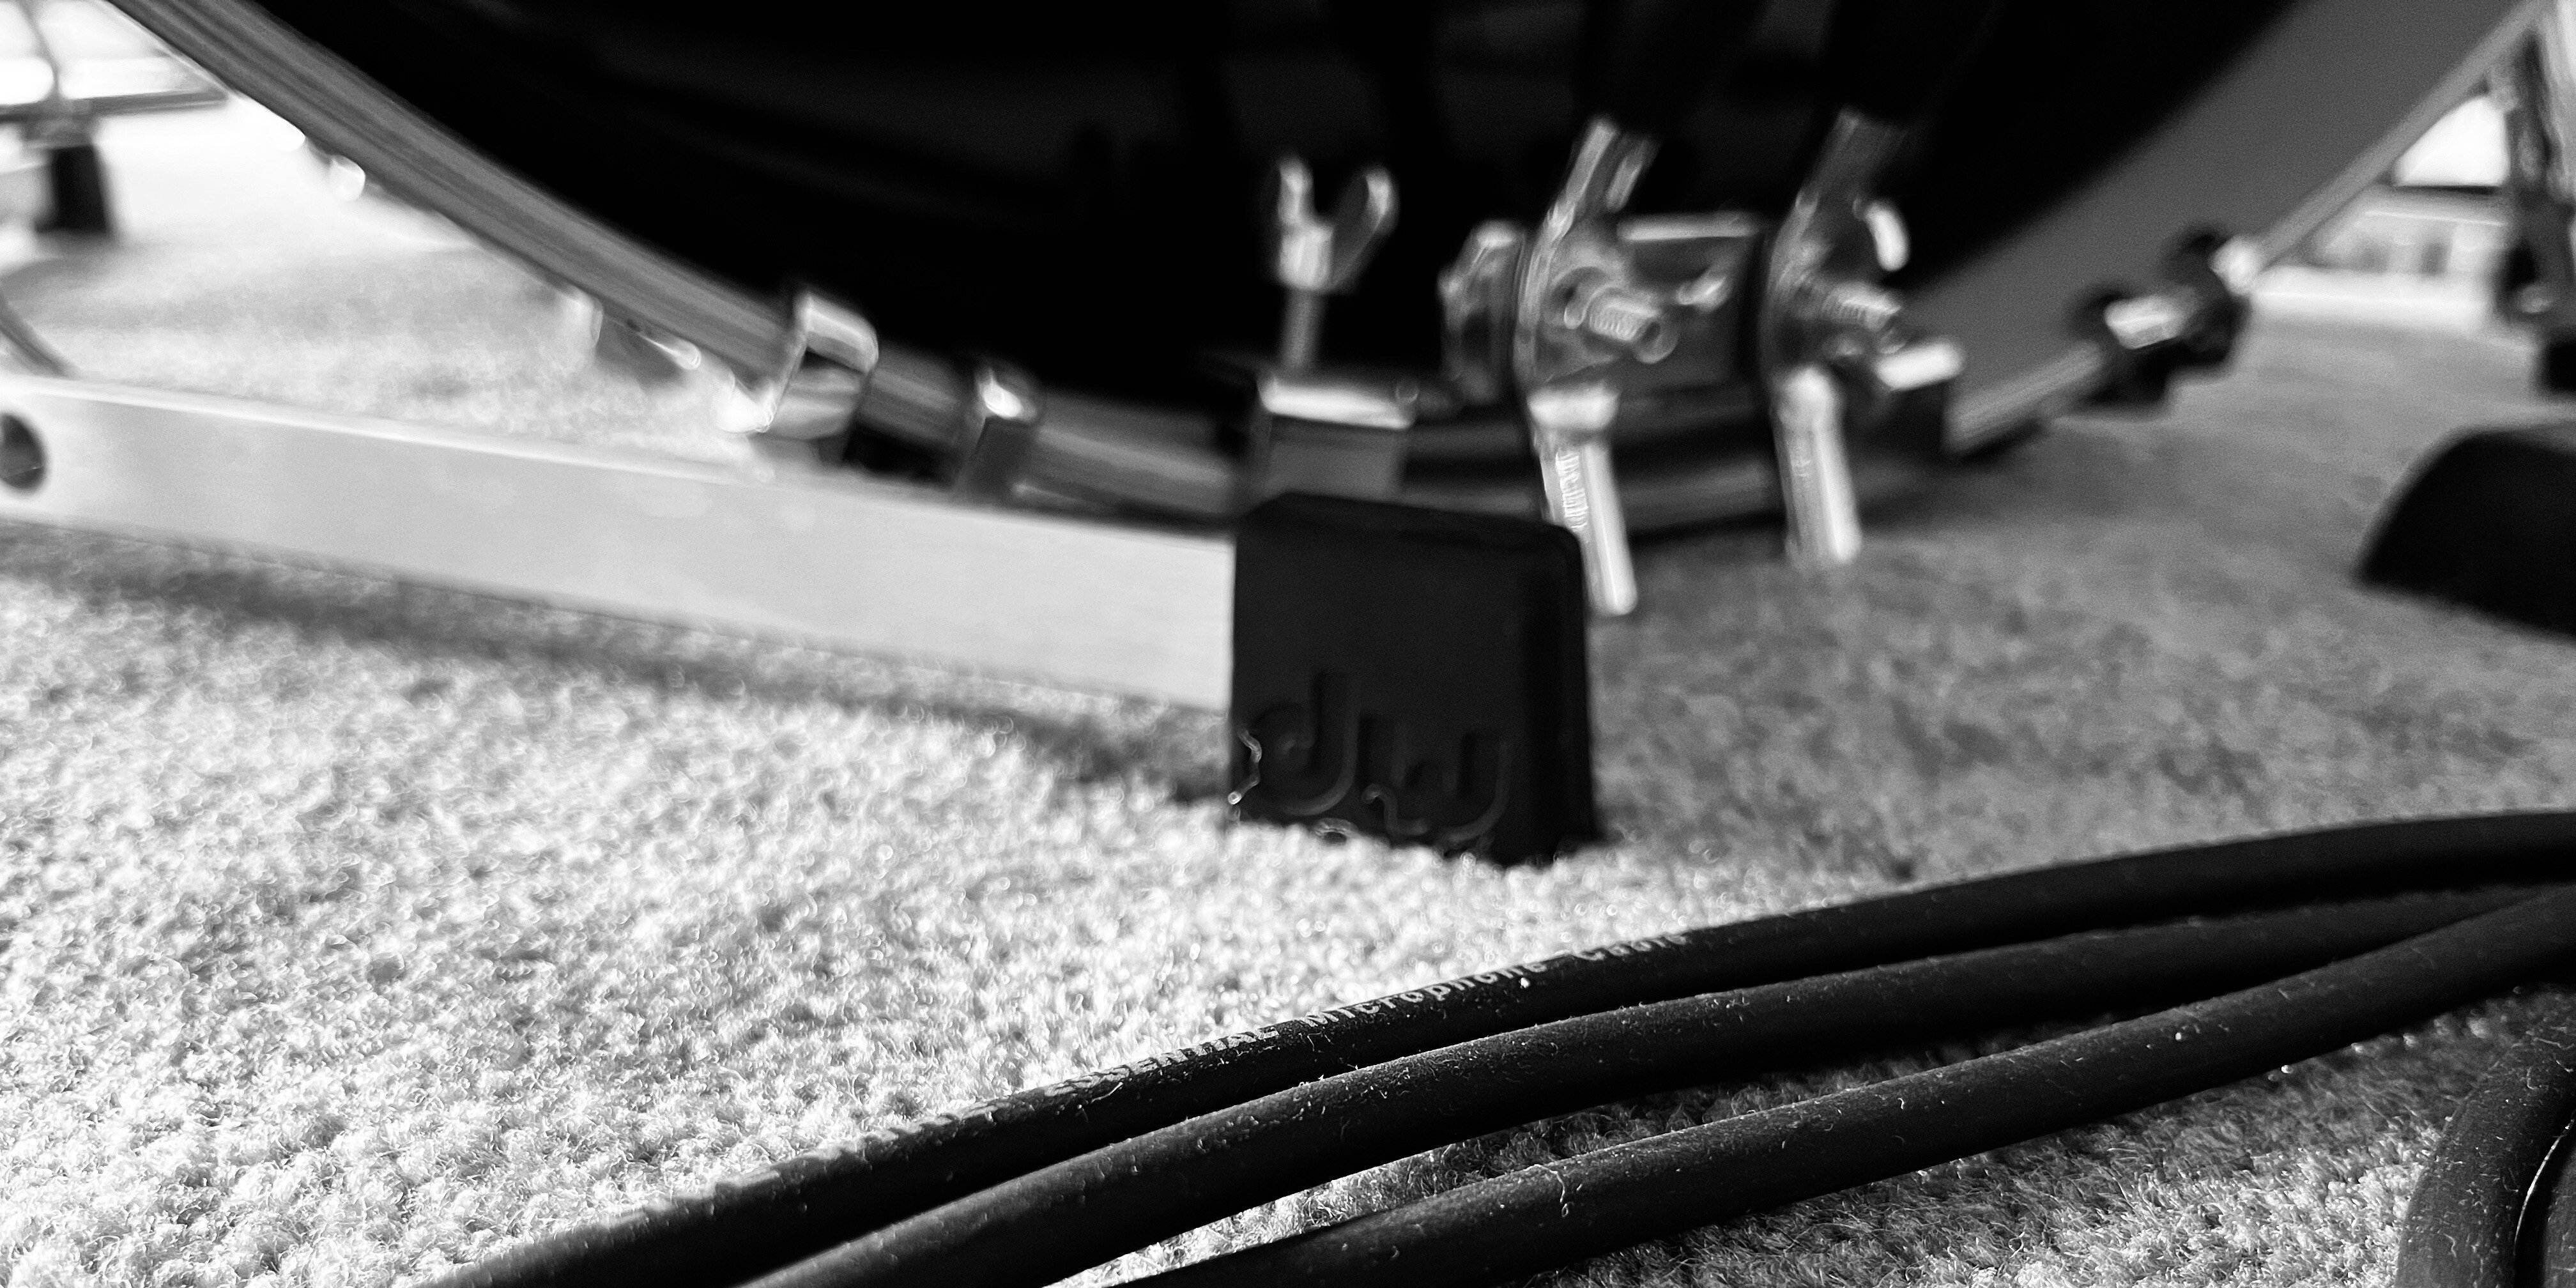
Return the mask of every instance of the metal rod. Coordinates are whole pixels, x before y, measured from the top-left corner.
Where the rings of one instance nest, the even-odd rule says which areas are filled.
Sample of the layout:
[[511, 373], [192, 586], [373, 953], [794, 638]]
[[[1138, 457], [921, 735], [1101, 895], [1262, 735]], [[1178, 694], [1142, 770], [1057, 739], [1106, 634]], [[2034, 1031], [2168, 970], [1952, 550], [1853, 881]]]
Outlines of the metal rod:
[[1297, 372], [1311, 369], [1317, 361], [1323, 313], [1324, 296], [1316, 291], [1292, 288], [1286, 291], [1280, 335], [1279, 365], [1283, 371]]

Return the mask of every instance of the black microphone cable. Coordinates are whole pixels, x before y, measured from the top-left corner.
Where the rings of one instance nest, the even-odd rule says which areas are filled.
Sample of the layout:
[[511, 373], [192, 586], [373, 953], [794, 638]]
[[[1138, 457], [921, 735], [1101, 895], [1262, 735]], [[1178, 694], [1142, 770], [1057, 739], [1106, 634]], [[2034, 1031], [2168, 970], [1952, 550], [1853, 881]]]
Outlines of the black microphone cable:
[[2407, 1208], [2394, 1288], [2524, 1288], [2576, 1284], [2576, 1231], [2569, 1228], [2576, 1213], [2576, 1195], [2564, 1180], [2571, 1120], [2576, 1118], [2576, 997], [2563, 997], [2525, 1036], [2498, 1058], [2451, 1121]]
[[2533, 897], [2525, 890], [2400, 898], [2070, 936], [1634, 1007], [1517, 1030], [1323, 1079], [1103, 1148], [942, 1206], [756, 1281], [752, 1288], [879, 1288], [970, 1283], [985, 1288], [1044, 1285], [1245, 1208], [1414, 1153], [1614, 1100], [1793, 1069], [1916, 1043], [1986, 1035], [2011, 1027], [2194, 1000], [2305, 970]]
[[1898, 1175], [2237, 1081], [2455, 1008], [2576, 958], [2576, 890], [2561, 890], [2282, 980], [2070, 1036], [1614, 1147], [1461, 1187], [1426, 1199], [1136, 1281], [1154, 1288], [1279, 1288], [1283, 1286], [1462, 1288], [1497, 1283], [1726, 1219]]
[[2049, 867], [1608, 946], [1413, 989], [1007, 1096], [848, 1148], [799, 1155], [763, 1171], [534, 1240], [431, 1281], [438, 1288], [727, 1288], [984, 1188], [1119, 1141], [1359, 1067], [1552, 1021], [1709, 992], [2119, 926], [2408, 889], [2444, 889], [2565, 877], [2576, 859], [2576, 812], [2534, 812], [2361, 824]]
[[2576, 1123], [2560, 1136], [2559, 1148], [2542, 1174], [2540, 1191], [2533, 1193], [2521, 1233], [2524, 1272], [2520, 1282], [2528, 1288], [2576, 1288], [2576, 1184], [2569, 1183], [2570, 1157], [2576, 1154]]

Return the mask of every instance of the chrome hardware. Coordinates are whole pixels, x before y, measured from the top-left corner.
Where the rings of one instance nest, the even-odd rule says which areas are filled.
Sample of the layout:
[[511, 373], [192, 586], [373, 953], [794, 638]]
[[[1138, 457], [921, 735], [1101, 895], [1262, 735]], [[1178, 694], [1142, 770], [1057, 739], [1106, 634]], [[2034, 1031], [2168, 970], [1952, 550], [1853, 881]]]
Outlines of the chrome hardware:
[[1575, 534], [1583, 557], [1592, 611], [1601, 616], [1622, 616], [1636, 607], [1637, 591], [1623, 508], [1610, 458], [1608, 431], [1620, 405], [1617, 389], [1605, 381], [1559, 383], [1530, 391], [1524, 399], [1549, 512], [1554, 521]]
[[1292, 490], [1385, 500], [1398, 494], [1403, 470], [1407, 432], [1421, 420], [1447, 417], [1458, 410], [1457, 399], [1444, 388], [1410, 377], [1389, 377], [1310, 371], [1267, 371], [1257, 377], [1258, 419], [1266, 425], [1266, 453], [1255, 472], [1262, 497]]
[[2502, 113], [2506, 130], [2508, 168], [2498, 195], [2508, 217], [2516, 261], [2528, 261], [2528, 280], [2500, 284], [2508, 288], [2497, 303], [2508, 319], [2534, 331], [2542, 343], [2542, 381], [2551, 388], [2564, 388], [2563, 381], [2553, 378], [2552, 355], [2562, 353], [2576, 330], [2576, 175], [2576, 118], [2571, 118], [2570, 103], [2576, 103], [2576, 66], [2570, 66], [2570, 26], [2564, 6], [2550, 5], [2487, 79], [2487, 91]]
[[48, 86], [21, 130], [24, 147], [46, 158], [49, 207], [38, 221], [36, 230], [98, 235], [113, 233], [116, 224], [96, 142], [97, 112], [91, 104], [70, 98], [65, 86], [66, 64], [47, 31], [44, 0], [22, 0], [26, 32], [46, 72]]
[[592, 338], [594, 357], [603, 364], [623, 372], [642, 384], [662, 384], [675, 381], [704, 365], [703, 353], [693, 344], [618, 317], [600, 313], [594, 315]]
[[[1612, 230], [1624, 280], [1613, 295], [1596, 287], [1581, 310], [1566, 309], [1565, 322], [1603, 341], [1614, 356], [1607, 364], [1623, 392], [1623, 404], [1726, 385], [1740, 378], [1735, 359], [1739, 329], [1736, 306], [1744, 297], [1748, 267], [1765, 227], [1750, 215], [1718, 213], [1629, 218]], [[1525, 233], [1513, 224], [1494, 222], [1477, 227], [1439, 282], [1445, 317], [1444, 375], [1470, 406], [1498, 402], [1509, 389], [1512, 338]], [[1617, 311], [1651, 308], [1662, 337], [1642, 352], [1622, 352]]]
[[2180, 371], [2226, 364], [2250, 312], [2251, 285], [2261, 266], [2261, 254], [2250, 241], [2204, 230], [2184, 236], [2169, 253], [2163, 267], [2168, 286], [2146, 294], [2109, 290], [2095, 295], [2079, 325], [2095, 334], [2103, 352], [2103, 374], [2092, 401], [2102, 404], [2136, 406], [2160, 404], [2168, 395], [2173, 376]]
[[1574, 533], [1583, 546], [1592, 609], [1604, 616], [1625, 615], [1636, 604], [1628, 541], [1606, 434], [1620, 407], [1620, 387], [1599, 370], [1622, 356], [1649, 363], [1672, 353], [1654, 327], [1615, 326], [1625, 337], [1602, 335], [1595, 325], [1594, 301], [1609, 298], [1613, 320], [1626, 312], [1635, 288], [1611, 224], [1655, 153], [1655, 141], [1597, 117], [1586, 129], [1562, 186], [1523, 257], [1513, 331], [1513, 374], [1541, 469], [1550, 519]]
[[2210, 255], [2210, 268], [2231, 295], [2239, 299], [2250, 299], [2266, 264], [2262, 250], [2255, 239], [2239, 235], [2225, 239]]
[[1665, 323], [1663, 303], [1635, 289], [1601, 280], [1578, 280], [1568, 284], [1558, 323], [1568, 329], [1581, 331], [1650, 365], [1670, 357], [1678, 345], [1671, 327]]
[[1443, 374], [1470, 405], [1485, 405], [1500, 401], [1508, 390], [1511, 368], [1513, 321], [1520, 265], [1527, 238], [1521, 227], [1504, 221], [1489, 221], [1472, 230], [1456, 261], [1439, 275], [1438, 287], [1445, 317]]
[[1427, 385], [1413, 377], [1382, 377], [1314, 372], [1266, 372], [1259, 378], [1258, 393], [1262, 409], [1284, 419], [1393, 430], [1407, 429], [1420, 420], [1454, 414], [1457, 401], [1436, 385]]
[[751, 430], [755, 444], [816, 464], [836, 455], [831, 446], [848, 431], [882, 354], [876, 331], [856, 310], [807, 290], [796, 297], [785, 353], [775, 375], [755, 395], [761, 407]]
[[1614, 231], [1632, 292], [1654, 302], [1667, 341], [1613, 362], [1608, 369], [1621, 389], [1621, 423], [1664, 415], [1681, 406], [1705, 402], [1712, 391], [1738, 386], [1744, 377], [1738, 359], [1749, 276], [1765, 230], [1763, 222], [1747, 214], [1719, 213], [1638, 217], [1621, 220]]
[[1287, 292], [1278, 359], [1283, 369], [1300, 370], [1313, 366], [1318, 356], [1324, 296], [1347, 293], [1392, 228], [1397, 216], [1396, 189], [1391, 175], [1381, 167], [1369, 167], [1343, 188], [1330, 224], [1319, 218], [1314, 207], [1312, 175], [1301, 159], [1290, 156], [1276, 162], [1273, 185], [1272, 257], [1274, 278]]
[[559, 282], [555, 286], [564, 309], [589, 342], [595, 363], [645, 386], [672, 383], [705, 366], [704, 354], [695, 344], [609, 312], [595, 296]]
[[1033, 449], [1043, 410], [1043, 394], [1033, 378], [1014, 366], [986, 360], [974, 365], [959, 445], [959, 463], [952, 486], [959, 495], [991, 501], [1009, 501]]
[[1910, 235], [1900, 215], [1892, 204], [1883, 200], [1867, 203], [1862, 212], [1877, 264], [1881, 271], [1891, 274], [1900, 270], [1910, 261]]
[[1525, 395], [1554, 382], [1604, 365], [1620, 355], [1618, 340], [1606, 343], [1589, 328], [1590, 302], [1603, 292], [1632, 290], [1627, 264], [1610, 221], [1621, 210], [1656, 148], [1652, 139], [1624, 132], [1605, 120], [1595, 120], [1585, 133], [1563, 186], [1529, 245], [1520, 279], [1513, 353], [1514, 373]]
[[1873, 356], [1868, 367], [1870, 377], [1879, 389], [1889, 393], [1906, 393], [1932, 388], [1954, 380], [1965, 371], [1965, 355], [1960, 345], [1945, 339], [1933, 339], [1910, 344]]
[[1848, 110], [1836, 121], [1817, 163], [1773, 240], [1756, 347], [1771, 403], [1790, 556], [1804, 566], [1833, 566], [1857, 557], [1862, 532], [1849, 459], [1857, 442], [1881, 447], [1913, 428], [1924, 428], [1922, 452], [1937, 453], [1948, 387], [1965, 369], [1965, 354], [1949, 340], [1919, 334], [1907, 317], [1904, 299], [1877, 281], [1909, 260], [1911, 247], [1900, 216], [1872, 192], [1903, 138], [1901, 129]]
[[2170, 294], [2156, 294], [2142, 297], [2116, 299], [2106, 304], [2102, 311], [2104, 325], [2119, 346], [2132, 352], [2140, 352], [2179, 338], [2189, 327], [2191, 311], [2188, 303]]
[[1843, 397], [1837, 381], [1820, 366], [1811, 364], [1791, 369], [1777, 380], [1773, 392], [1783, 494], [1806, 502], [1790, 508], [1788, 550], [1792, 560], [1804, 567], [1825, 568], [1845, 565], [1857, 557], [1862, 533], [1843, 433]]
[[1325, 298], [1350, 290], [1392, 228], [1397, 215], [1396, 189], [1386, 169], [1370, 166], [1344, 187], [1329, 224], [1315, 214], [1312, 175], [1301, 160], [1291, 155], [1277, 161], [1273, 181], [1273, 274], [1287, 293], [1277, 362], [1257, 375], [1257, 398], [1248, 424], [1244, 489], [1246, 504], [1289, 490], [1373, 497], [1393, 497], [1402, 474], [1404, 432], [1413, 424], [1420, 400], [1418, 380], [1386, 381], [1363, 376], [1316, 372]]
[[1515, 394], [1540, 467], [1549, 518], [1575, 534], [1583, 548], [1592, 607], [1601, 616], [1625, 615], [1637, 601], [1626, 528], [1610, 448], [1611, 429], [1624, 418], [1685, 419], [1741, 379], [1735, 359], [1746, 276], [1764, 227], [1757, 219], [1732, 213], [1616, 219], [1655, 150], [1653, 141], [1603, 119], [1587, 128], [1558, 197], [1534, 237], [1505, 222], [1478, 226], [1440, 281], [1445, 320], [1444, 371], [1465, 402], [1486, 403]]

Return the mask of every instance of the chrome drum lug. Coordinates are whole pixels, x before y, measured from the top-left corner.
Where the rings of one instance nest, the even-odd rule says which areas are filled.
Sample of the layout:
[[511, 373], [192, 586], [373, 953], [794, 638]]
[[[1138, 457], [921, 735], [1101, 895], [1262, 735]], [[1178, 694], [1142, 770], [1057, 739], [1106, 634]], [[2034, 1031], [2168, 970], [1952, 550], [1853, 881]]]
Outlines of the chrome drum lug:
[[785, 351], [776, 372], [754, 395], [759, 409], [750, 431], [754, 445], [768, 455], [803, 464], [835, 464], [882, 355], [876, 329], [855, 309], [807, 290], [796, 297]]

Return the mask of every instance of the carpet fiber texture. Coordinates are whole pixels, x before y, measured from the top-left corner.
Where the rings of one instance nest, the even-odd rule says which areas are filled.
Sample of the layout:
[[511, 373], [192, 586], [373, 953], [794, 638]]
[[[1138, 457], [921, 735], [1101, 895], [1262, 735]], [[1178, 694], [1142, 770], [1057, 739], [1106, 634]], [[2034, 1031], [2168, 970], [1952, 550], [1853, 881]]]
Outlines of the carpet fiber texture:
[[[400, 1284], [589, 1216], [988, 1096], [1332, 1005], [1591, 944], [2005, 869], [2264, 830], [2435, 812], [2576, 803], [2576, 646], [2357, 589], [2348, 575], [2373, 515], [2414, 458], [2452, 425], [2550, 414], [2522, 393], [2528, 357], [2507, 339], [2299, 321], [2258, 328], [2236, 374], [2149, 420], [2081, 419], [1874, 519], [1868, 555], [1837, 575], [1793, 574], [1764, 530], [1722, 530], [1656, 548], [1644, 563], [1645, 614], [1594, 636], [1601, 781], [1613, 841], [1551, 865], [1512, 870], [1227, 823], [1216, 718], [88, 536], [0, 525], [0, 1285]], [[2374, 1285], [2389, 1277], [2397, 1218], [2443, 1121], [2527, 1006], [2511, 997], [2224, 1091], [1600, 1260], [1557, 1281], [1601, 1285]], [[684, 412], [592, 380], [515, 271], [437, 237], [298, 234], [336, 256], [300, 280], [195, 241], [209, 203], [154, 197], [146, 153], [186, 170], [177, 123], [121, 126], [128, 243], [26, 268], [10, 294], [84, 362], [114, 374], [595, 438]], [[1618, 1105], [1425, 1155], [1249, 1213], [1091, 1276], [1102, 1283], [1513, 1168], [1968, 1054], [1930, 1049], [1903, 1059]], [[460, 321], [471, 296], [502, 320]]]

